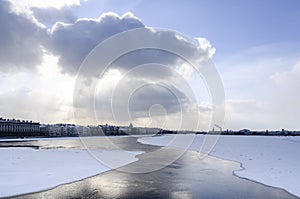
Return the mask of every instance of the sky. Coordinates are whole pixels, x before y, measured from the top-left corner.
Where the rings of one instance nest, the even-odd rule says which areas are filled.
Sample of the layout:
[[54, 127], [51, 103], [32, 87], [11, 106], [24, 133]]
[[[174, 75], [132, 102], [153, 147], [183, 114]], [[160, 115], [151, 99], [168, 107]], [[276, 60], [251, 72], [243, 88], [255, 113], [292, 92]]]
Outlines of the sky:
[[[225, 96], [225, 118], [222, 127], [236, 130], [246, 128], [258, 130], [273, 129], [286, 129], [295, 130], [300, 129], [300, 100], [300, 27], [300, 4], [299, 0], [277, 1], [266, 0], [248, 1], [231, 0], [223, 1], [211, 0], [171, 1], [163, 0], [159, 1], [131, 0], [124, 1], [110, 0], [77, 0], [47, 1], [29, 0], [25, 1], [9, 0], [1, 0], [0, 5], [0, 117], [26, 119], [47, 123], [69, 123], [92, 124], [108, 123], [122, 125], [127, 125], [131, 122], [136, 126], [153, 126], [174, 129], [194, 129], [194, 114], [199, 114], [196, 122], [200, 123], [199, 130], [209, 130], [214, 106], [205, 87], [205, 82], [177, 57], [167, 52], [146, 50], [127, 54], [113, 63], [111, 68], [101, 79], [93, 74], [97, 67], [83, 75], [78, 74], [79, 67], [90, 52], [99, 44], [117, 33], [138, 28], [148, 28], [151, 38], [162, 38], [171, 45], [175, 42], [180, 49], [195, 50], [188, 43], [176, 36], [173, 31], [192, 39], [203, 51], [202, 58], [211, 60], [218, 71], [223, 83]], [[74, 95], [77, 81], [82, 77], [88, 90], [92, 82], [97, 82], [94, 108], [84, 106], [89, 103]], [[139, 71], [137, 65], [149, 63], [154, 60], [162, 66], [150, 66]], [[198, 63], [199, 58], [190, 53], [188, 57]], [[166, 31], [150, 31], [150, 28], [169, 29]], [[164, 83], [168, 89], [158, 86], [157, 82]], [[138, 86], [151, 82], [155, 82], [141, 88]], [[117, 112], [111, 110], [114, 105]], [[122, 99], [128, 95], [129, 99]]]

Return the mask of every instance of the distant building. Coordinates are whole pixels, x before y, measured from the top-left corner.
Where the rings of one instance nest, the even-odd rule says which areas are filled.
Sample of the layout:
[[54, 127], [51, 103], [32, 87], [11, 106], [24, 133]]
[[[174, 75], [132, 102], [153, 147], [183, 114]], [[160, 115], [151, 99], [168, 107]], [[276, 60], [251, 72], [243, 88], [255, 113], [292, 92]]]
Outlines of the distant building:
[[160, 131], [156, 134], [177, 134], [178, 132], [177, 131], [167, 130], [160, 129]]
[[54, 137], [58, 136], [62, 136], [63, 133], [62, 126], [58, 125], [47, 125], [47, 131], [48, 129], [47, 134], [47, 136]]
[[77, 126], [76, 124], [76, 130], [79, 136], [91, 136], [92, 135], [91, 132], [90, 127], [86, 126]]
[[0, 118], [0, 137], [14, 136], [15, 137], [34, 136], [39, 136], [40, 134], [40, 124], [37, 122], [27, 121], [23, 120], [7, 119]]
[[251, 130], [247, 129], [243, 129], [239, 131], [238, 134], [245, 135], [251, 135], [252, 134]]
[[41, 136], [49, 136], [49, 125], [42, 125], [41, 123], [40, 128], [40, 132]]
[[124, 134], [133, 135], [142, 135], [157, 134], [161, 132], [161, 129], [157, 128], [140, 127], [133, 127], [132, 123], [131, 122], [129, 126], [123, 126], [119, 128], [120, 133]]
[[73, 124], [54, 124], [52, 125], [41, 125], [41, 133], [45, 136], [55, 137], [64, 136], [70, 136], [72, 137], [79, 136], [76, 126]]
[[92, 136], [104, 136], [105, 135], [102, 129], [101, 125], [99, 126], [88, 126], [89, 128], [89, 134]]
[[119, 127], [117, 126], [110, 125], [106, 124], [107, 125], [99, 125], [99, 126], [101, 129], [104, 135], [110, 136], [111, 135], [120, 135]]

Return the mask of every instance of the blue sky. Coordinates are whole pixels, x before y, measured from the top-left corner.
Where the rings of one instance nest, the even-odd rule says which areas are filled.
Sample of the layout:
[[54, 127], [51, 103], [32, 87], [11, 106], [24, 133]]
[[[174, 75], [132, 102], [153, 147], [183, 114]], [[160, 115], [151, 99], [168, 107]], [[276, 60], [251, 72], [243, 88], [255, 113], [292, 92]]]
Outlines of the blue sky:
[[201, 0], [181, 1], [177, 0], [171, 1], [164, 0], [160, 1], [156, 0], [152, 1], [118, 1], [114, 0], [106, 1], [91, 0], [83, 3], [78, 10], [79, 17], [90, 17], [94, 18], [99, 16], [99, 13], [112, 11], [121, 15], [128, 11], [132, 12], [138, 17], [142, 19], [145, 24], [149, 26], [173, 29], [191, 37], [206, 37], [217, 49], [219, 53], [232, 53], [241, 51], [255, 46], [259, 46], [274, 43], [280, 43], [284, 42], [291, 43], [299, 43], [300, 28], [299, 24], [300, 12], [300, 2], [296, 0], [280, 1], [265, 0], [259, 1], [245, 0], [247, 1], [235, 0], [221, 1], [213, 0], [209, 1]]

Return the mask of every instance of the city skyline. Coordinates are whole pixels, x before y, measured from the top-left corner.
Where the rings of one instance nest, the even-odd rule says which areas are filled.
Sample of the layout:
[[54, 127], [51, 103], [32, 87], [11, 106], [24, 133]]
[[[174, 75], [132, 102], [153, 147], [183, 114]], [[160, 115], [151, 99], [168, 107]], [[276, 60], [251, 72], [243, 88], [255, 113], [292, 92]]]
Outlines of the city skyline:
[[[257, 132], [261, 132], [259, 133], [265, 132], [265, 133], [269, 132], [273, 132], [278, 133], [282, 132], [283, 134], [278, 134], [280, 135], [288, 135], [283, 132], [291, 132], [295, 133], [292, 135], [300, 135], [300, 130], [280, 129], [260, 129], [256, 130], [244, 128], [238, 129], [224, 129], [220, 126], [216, 124], [212, 125], [212, 129], [206, 130], [200, 129], [196, 130], [192, 129], [171, 129], [165, 128], [167, 129], [160, 128], [153, 126], [149, 127], [143, 126], [135, 126], [134, 124], [130, 123], [128, 125], [124, 125], [122, 126], [109, 123], [101, 123], [94, 125], [78, 125], [76, 124], [59, 122], [59, 121], [51, 123], [41, 123], [38, 121], [34, 121], [29, 119], [7, 118], [0, 117], [0, 122], [4, 122], [14, 124], [14, 123], [27, 124], [33, 124], [41, 126], [39, 127], [52, 126], [73, 126], [77, 128], [86, 127], [101, 127], [101, 128], [106, 126], [111, 127], [119, 127], [121, 128], [126, 127], [130, 128], [155, 129], [159, 129], [164, 130], [167, 132], [175, 132], [188, 133], [192, 133], [219, 132], [227, 132], [228, 135], [232, 135], [230, 133], [236, 132], [241, 132], [246, 135], [248, 134], [246, 133]], [[152, 133], [155, 134], [157, 133]]]

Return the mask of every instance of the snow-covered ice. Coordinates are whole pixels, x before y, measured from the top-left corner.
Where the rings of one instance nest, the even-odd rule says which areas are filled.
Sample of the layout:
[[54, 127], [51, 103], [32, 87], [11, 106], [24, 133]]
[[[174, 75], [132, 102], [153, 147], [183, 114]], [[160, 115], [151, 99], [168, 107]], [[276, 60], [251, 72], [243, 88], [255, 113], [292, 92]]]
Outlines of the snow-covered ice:
[[38, 191], [48, 189], [63, 184], [79, 180], [126, 165], [139, 159], [135, 158], [135, 156], [143, 152], [134, 152], [130, 151], [114, 150], [107, 151], [103, 150], [94, 150], [90, 152], [101, 161], [97, 161], [87, 150], [73, 149], [56, 149], [38, 150], [30, 148], [0, 148], [0, 155], [1, 159], [0, 170], [0, 197], [4, 197]]
[[[300, 185], [299, 181], [300, 177], [300, 137], [286, 137], [264, 136], [220, 136], [217, 143], [210, 153], [210, 155], [220, 158], [235, 161], [241, 163], [244, 168], [245, 169], [233, 172], [238, 176], [249, 179], [271, 186], [282, 188], [295, 195], [300, 196]], [[189, 146], [189, 150], [199, 151], [203, 142], [205, 135], [165, 135], [164, 136], [141, 138], [138, 141], [142, 143], [161, 146], [170, 146], [183, 148], [187, 148], [187, 142], [195, 137], [193, 143]], [[174, 143], [172, 140], [174, 140], [175, 136], [177, 136]], [[215, 135], [206, 135], [210, 137]]]
[[[131, 152], [119, 150], [93, 150], [91, 153], [100, 158], [100, 162], [94, 159], [86, 150], [76, 149], [44, 149], [38, 150], [30, 148], [0, 148], [0, 155], [1, 159], [0, 170], [0, 197], [9, 196], [48, 189], [59, 185], [79, 180], [128, 164], [137, 160], [136, 155], [143, 152]], [[240, 162], [245, 169], [238, 171], [234, 171], [236, 175], [268, 185], [282, 188], [295, 195], [300, 196], [300, 188], [299, 181], [300, 173], [298, 169], [300, 168], [300, 137], [233, 136], [220, 136], [218, 142], [209, 155], [229, 160]], [[166, 136], [148, 137], [140, 138], [139, 141], [146, 144], [184, 148], [188, 146], [189, 150], [199, 151], [203, 142], [205, 136], [201, 135], [164, 135]], [[186, 145], [195, 138], [190, 146]], [[174, 141], [175, 136], [177, 137]]]

